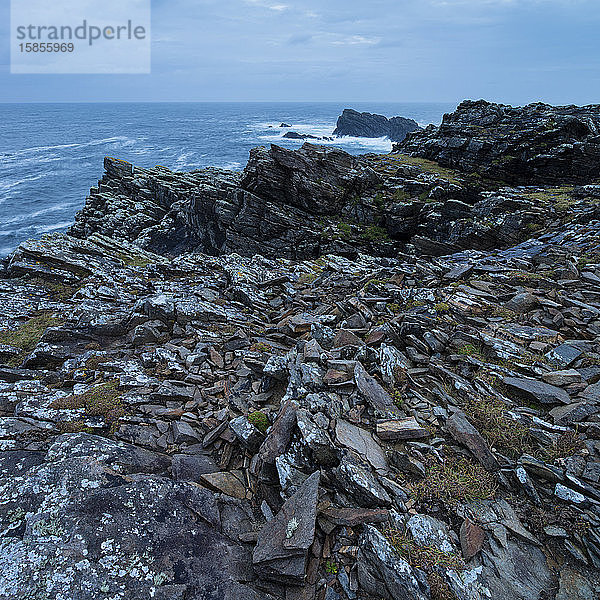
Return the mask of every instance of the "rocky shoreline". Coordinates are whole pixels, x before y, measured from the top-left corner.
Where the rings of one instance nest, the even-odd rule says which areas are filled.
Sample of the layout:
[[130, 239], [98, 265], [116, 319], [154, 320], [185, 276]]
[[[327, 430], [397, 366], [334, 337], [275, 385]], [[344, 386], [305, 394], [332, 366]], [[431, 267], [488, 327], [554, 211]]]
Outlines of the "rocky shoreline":
[[[595, 600], [600, 589], [600, 189], [588, 167], [600, 144], [575, 123], [582, 118], [591, 133], [599, 111], [592, 109], [508, 108], [497, 105], [465, 103], [438, 128], [413, 133], [389, 155], [353, 156], [306, 143], [300, 150], [256, 148], [242, 174], [212, 168], [179, 174], [162, 167], [142, 169], [111, 157], [69, 233], [27, 241], [2, 263], [0, 274], [0, 441], [1, 484], [0, 599], [90, 599], [469, 600], [502, 598], [524, 600]], [[524, 128], [533, 142], [518, 162], [492, 163], [524, 143]], [[481, 114], [502, 115], [489, 121], [485, 153], [474, 136]], [[562, 145], [539, 152], [543, 131]], [[459, 130], [468, 143], [451, 143]], [[558, 127], [547, 128], [552, 109]]]

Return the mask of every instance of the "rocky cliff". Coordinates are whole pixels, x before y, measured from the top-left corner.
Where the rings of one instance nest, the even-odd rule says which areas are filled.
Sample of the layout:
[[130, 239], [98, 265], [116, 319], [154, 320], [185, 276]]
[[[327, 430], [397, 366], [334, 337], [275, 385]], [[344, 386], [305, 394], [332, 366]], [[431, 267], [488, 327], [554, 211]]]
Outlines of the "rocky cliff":
[[[330, 253], [354, 258], [360, 253], [388, 257], [415, 247], [422, 253], [432, 255], [446, 254], [460, 250], [502, 248], [522, 241], [549, 222], [560, 221], [568, 208], [560, 189], [552, 192], [534, 187], [519, 190], [478, 177], [443, 168], [434, 162], [400, 154], [353, 157], [341, 150], [306, 144], [297, 152], [275, 146], [254, 149], [243, 173], [208, 168], [188, 173], [174, 173], [165, 168], [142, 169], [112, 158], [105, 159], [105, 176], [91, 192], [85, 207], [77, 216], [70, 234], [82, 238], [97, 233], [127, 241], [152, 252], [173, 256], [192, 250], [210, 254], [231, 253], [303, 259]], [[582, 186], [565, 190], [574, 198], [597, 194]]]
[[21, 244], [0, 268], [0, 599], [323, 600], [480, 600], [595, 600], [600, 590], [600, 189], [595, 185], [516, 188], [465, 175], [422, 158], [401, 154], [359, 157], [306, 145], [300, 151], [256, 148], [243, 174], [213, 169], [177, 174], [160, 167], [144, 170], [112, 158], [69, 235], [57, 234]]
[[393, 117], [389, 119], [382, 115], [373, 114], [366, 112], [361, 113], [351, 109], [345, 109], [342, 114], [338, 119], [333, 135], [342, 136], [351, 136], [372, 138], [383, 137], [387, 137], [394, 142], [401, 142], [410, 133], [420, 128], [416, 121], [402, 117]]
[[482, 101], [463, 101], [454, 113], [445, 115], [440, 127], [432, 126], [412, 134], [397, 147], [398, 151], [437, 161], [441, 164], [468, 173], [474, 172], [484, 176], [512, 183], [533, 184], [589, 183], [600, 177], [600, 105], [581, 107], [572, 106], [556, 107], [540, 103], [518, 108]]

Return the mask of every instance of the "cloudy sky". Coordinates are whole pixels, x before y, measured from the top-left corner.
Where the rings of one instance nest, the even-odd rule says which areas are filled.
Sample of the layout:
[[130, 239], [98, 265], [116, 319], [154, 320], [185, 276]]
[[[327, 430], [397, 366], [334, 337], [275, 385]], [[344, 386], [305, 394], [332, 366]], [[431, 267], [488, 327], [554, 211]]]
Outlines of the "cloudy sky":
[[4, 0], [1, 17], [0, 86], [3, 101], [353, 101], [458, 101], [464, 98], [483, 98], [515, 104], [541, 100], [553, 103], [600, 103], [600, 54], [599, 49], [600, 1], [589, 0], [152, 0], [152, 73], [148, 75], [10, 75], [9, 70], [9, 8]]

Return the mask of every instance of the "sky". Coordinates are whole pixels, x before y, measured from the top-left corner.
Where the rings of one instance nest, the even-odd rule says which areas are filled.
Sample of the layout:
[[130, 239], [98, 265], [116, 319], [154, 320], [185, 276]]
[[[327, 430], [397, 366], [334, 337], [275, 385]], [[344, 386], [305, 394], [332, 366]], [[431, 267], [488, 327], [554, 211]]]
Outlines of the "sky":
[[539, 100], [555, 104], [600, 103], [600, 53], [599, 49], [600, 1], [592, 0], [152, 0], [152, 72], [147, 75], [11, 75], [9, 66], [10, 0], [0, 0], [0, 102], [131, 101], [457, 102], [466, 98], [521, 104]]

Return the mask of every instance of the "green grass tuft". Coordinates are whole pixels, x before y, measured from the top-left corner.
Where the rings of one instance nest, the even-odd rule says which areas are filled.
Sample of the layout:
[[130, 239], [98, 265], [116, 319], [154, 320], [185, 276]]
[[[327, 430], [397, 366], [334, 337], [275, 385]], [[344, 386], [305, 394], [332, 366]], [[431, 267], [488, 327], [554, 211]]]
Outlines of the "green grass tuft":
[[121, 397], [122, 395], [118, 388], [118, 380], [114, 380], [95, 386], [82, 394], [68, 396], [55, 400], [49, 407], [60, 410], [66, 410], [85, 409], [86, 415], [91, 417], [98, 416], [104, 417], [107, 422], [117, 422], [125, 413]]

